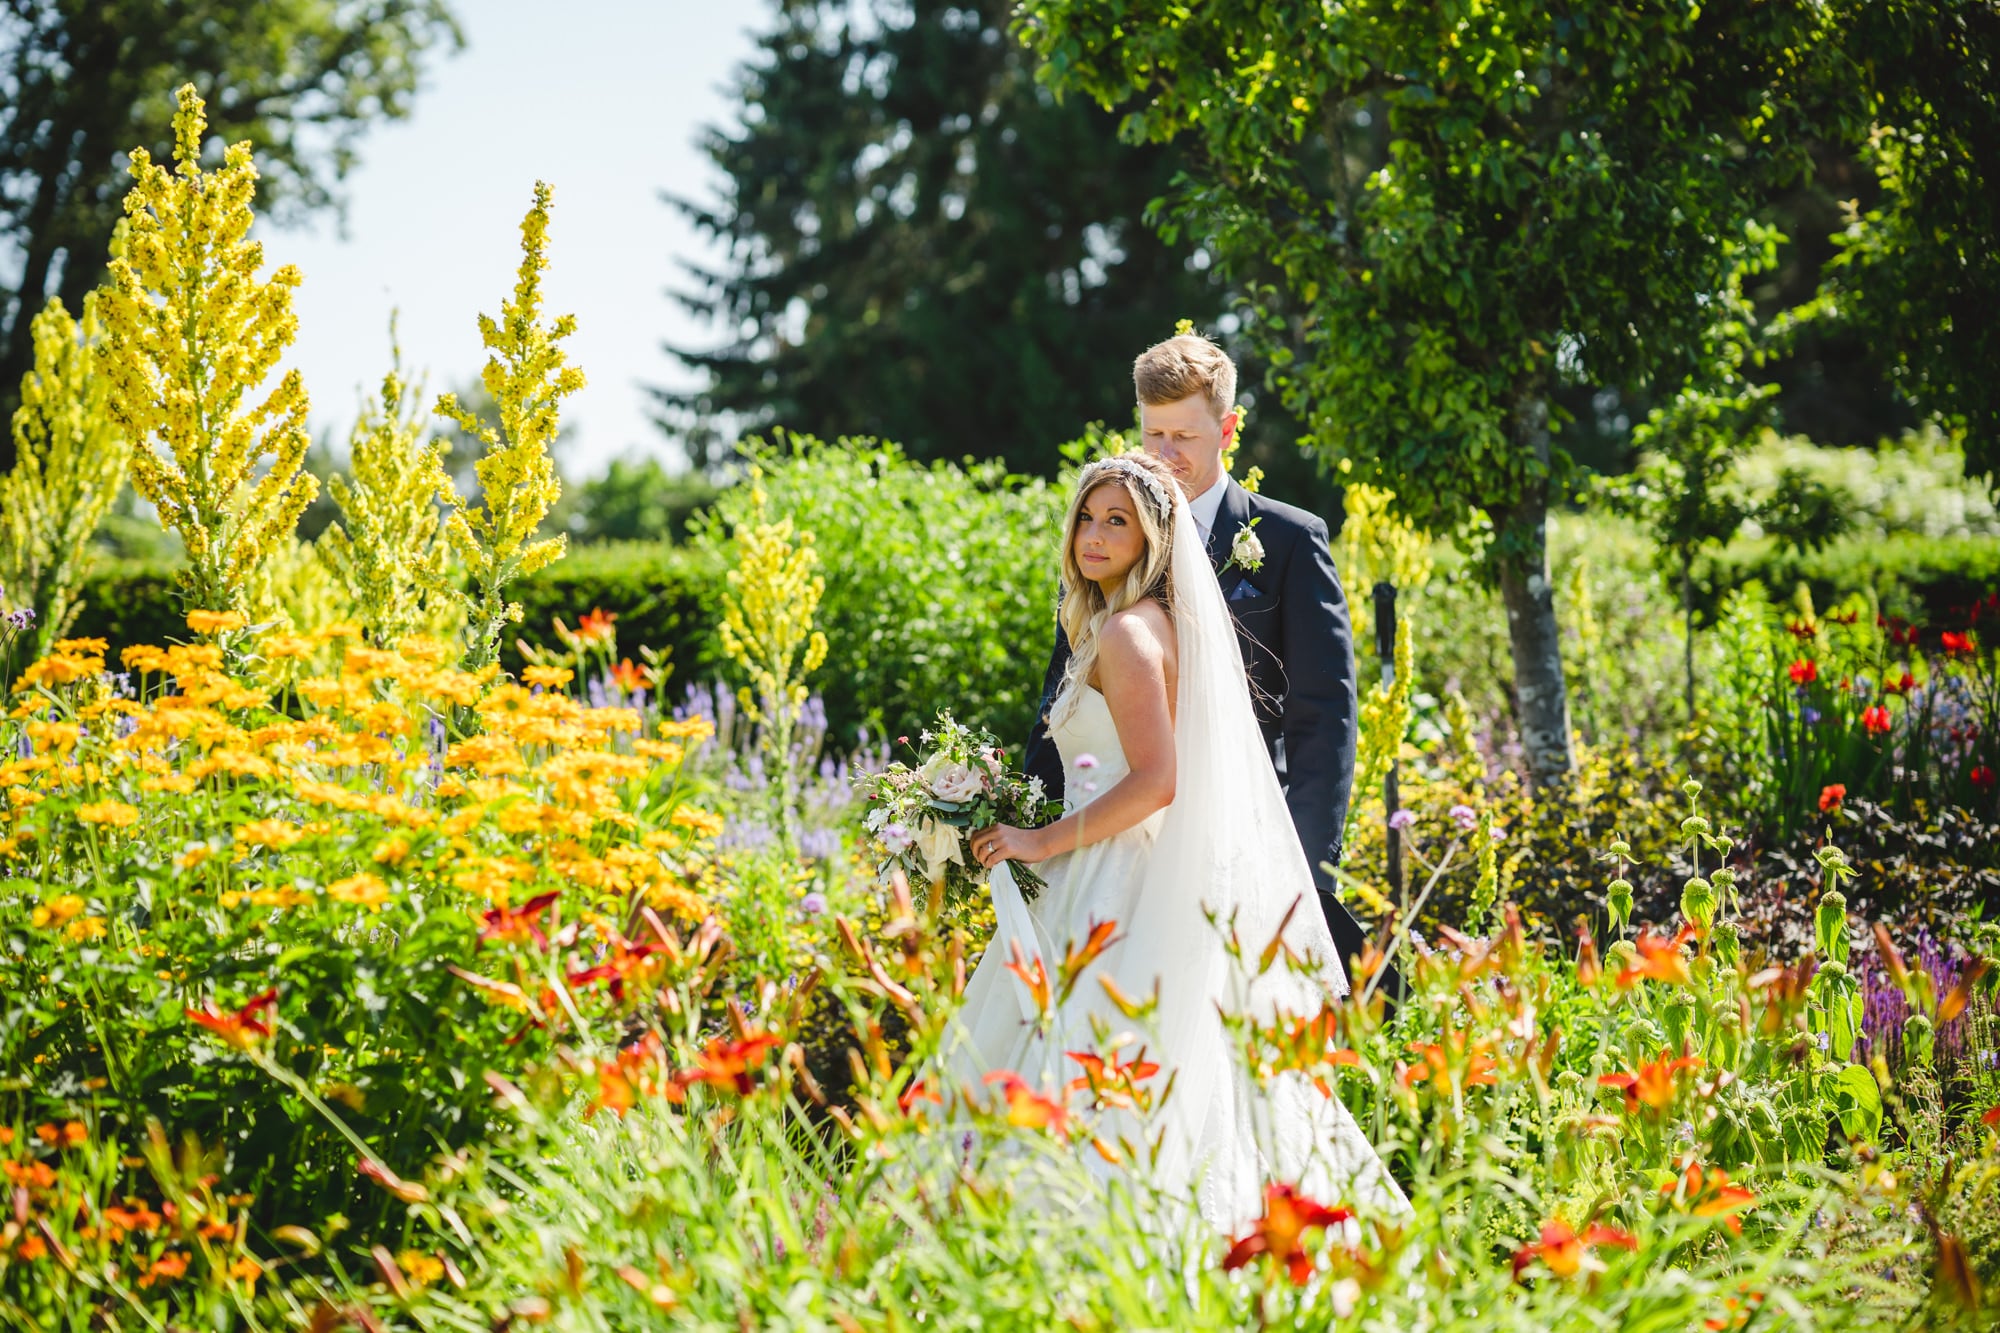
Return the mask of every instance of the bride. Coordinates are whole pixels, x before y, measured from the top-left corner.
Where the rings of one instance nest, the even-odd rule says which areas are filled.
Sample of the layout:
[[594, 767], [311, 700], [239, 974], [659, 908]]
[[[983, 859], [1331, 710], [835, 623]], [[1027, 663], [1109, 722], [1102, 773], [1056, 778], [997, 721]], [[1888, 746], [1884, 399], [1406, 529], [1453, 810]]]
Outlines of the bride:
[[[1313, 893], [1313, 882], [1257, 725], [1235, 632], [1187, 502], [1166, 466], [1142, 454], [1101, 460], [1084, 469], [1068, 511], [1061, 557], [1062, 619], [1073, 653], [1048, 721], [1065, 766], [1066, 815], [1041, 829], [994, 826], [974, 832], [970, 845], [990, 874], [997, 929], [966, 991], [951, 1068], [963, 1085], [1008, 1072], [1046, 1093], [1085, 1072], [1072, 1052], [1115, 1054], [1118, 1061], [1160, 1066], [1144, 1083], [1157, 1097], [1146, 1124], [1116, 1112], [1112, 1129], [1158, 1141], [1151, 1164], [1154, 1183], [1194, 1202], [1217, 1229], [1234, 1230], [1261, 1215], [1265, 1182], [1281, 1180], [1324, 1202], [1400, 1215], [1409, 1205], [1342, 1104], [1293, 1071], [1259, 1088], [1233, 1054], [1222, 1015], [1313, 1017], [1348, 985]], [[1107, 922], [1117, 930], [1064, 1000], [1037, 998], [1028, 982], [1105, 939]], [[1225, 946], [1233, 929], [1250, 963], [1280, 931], [1299, 964], [1250, 977]], [[1033, 904], [1023, 899], [1006, 861], [1036, 864], [1047, 884]], [[1144, 1053], [1119, 998], [1154, 1002], [1144, 1021]]]

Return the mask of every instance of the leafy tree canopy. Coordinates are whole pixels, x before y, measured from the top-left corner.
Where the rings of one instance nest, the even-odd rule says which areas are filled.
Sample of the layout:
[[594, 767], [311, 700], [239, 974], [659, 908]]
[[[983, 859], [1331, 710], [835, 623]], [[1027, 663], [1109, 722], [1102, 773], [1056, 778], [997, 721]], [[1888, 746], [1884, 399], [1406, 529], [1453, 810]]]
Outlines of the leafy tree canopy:
[[[1462, 531], [1476, 510], [1494, 520], [1490, 555], [1508, 606], [1524, 737], [1533, 771], [1546, 777], [1569, 767], [1567, 706], [1544, 545], [1546, 507], [1571, 484], [1569, 457], [1550, 442], [1551, 399], [1566, 382], [1674, 389], [1695, 370], [1731, 256], [1770, 181], [1804, 173], [1793, 86], [1817, 48], [1823, 14], [1804, 0], [1620, 6], [1366, 0], [1330, 7], [1219, 0], [1152, 20], [1099, 0], [1025, 0], [1021, 25], [1051, 84], [1129, 110], [1124, 129], [1136, 141], [1192, 140], [1202, 161], [1170, 201], [1170, 217], [1210, 239], [1226, 270], [1246, 262], [1276, 269], [1265, 303], [1287, 315], [1299, 348], [1272, 346], [1287, 404], [1303, 418], [1315, 446], [1395, 493], [1404, 512], [1431, 531]], [[1356, 142], [1386, 127], [1386, 145], [1372, 170]], [[1286, 323], [1267, 316], [1252, 326], [1271, 333]]]
[[[12, 0], [0, 0], [0, 254], [11, 250], [10, 284], [0, 296], [0, 420], [8, 414], [32, 350], [27, 326], [52, 293], [74, 310], [101, 279], [126, 188], [125, 153], [142, 145], [164, 158], [175, 87], [192, 81], [207, 102], [210, 132], [221, 139], [251, 141], [261, 175], [260, 199], [296, 211], [324, 207], [353, 161], [357, 138], [374, 120], [407, 116], [428, 54], [440, 44], [455, 47], [462, 39], [446, 0]], [[11, 459], [11, 447], [0, 437], [0, 467]]]

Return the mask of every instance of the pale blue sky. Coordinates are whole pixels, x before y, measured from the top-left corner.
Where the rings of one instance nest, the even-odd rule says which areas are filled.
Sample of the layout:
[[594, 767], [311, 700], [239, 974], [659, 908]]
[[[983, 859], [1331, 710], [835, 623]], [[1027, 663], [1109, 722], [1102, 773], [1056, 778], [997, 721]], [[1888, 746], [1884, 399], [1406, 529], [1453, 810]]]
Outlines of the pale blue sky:
[[499, 312], [518, 261], [518, 226], [538, 178], [553, 185], [552, 262], [545, 281], [552, 313], [575, 313], [580, 329], [567, 345], [590, 381], [567, 411], [577, 437], [563, 464], [574, 477], [589, 474], [620, 453], [672, 453], [649, 419], [645, 384], [688, 383], [687, 373], [660, 348], [663, 341], [704, 342], [715, 336], [689, 319], [665, 292], [681, 282], [676, 260], [707, 255], [701, 239], [659, 198], [661, 190], [707, 198], [715, 175], [694, 144], [701, 127], [731, 118], [726, 89], [770, 11], [746, 0], [457, 0], [468, 46], [456, 56], [436, 61], [410, 120], [370, 130], [344, 189], [349, 204], [344, 238], [329, 215], [307, 229], [263, 229], [268, 264], [298, 263], [306, 277], [296, 303], [301, 329], [293, 357], [312, 393], [314, 434], [331, 427], [343, 443], [363, 384], [373, 388], [389, 365], [388, 317], [395, 307], [406, 365], [430, 371], [432, 391], [471, 378], [483, 362], [475, 315]]

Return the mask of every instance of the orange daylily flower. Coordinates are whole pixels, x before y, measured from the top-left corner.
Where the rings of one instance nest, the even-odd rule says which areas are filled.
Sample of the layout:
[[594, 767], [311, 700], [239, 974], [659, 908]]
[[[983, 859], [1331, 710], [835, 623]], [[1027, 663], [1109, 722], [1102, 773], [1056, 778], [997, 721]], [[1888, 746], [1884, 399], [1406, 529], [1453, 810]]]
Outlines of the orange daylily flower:
[[1108, 921], [1092, 921], [1086, 938], [1080, 946], [1073, 943], [1066, 946], [1066, 956], [1060, 969], [1065, 996], [1072, 989], [1085, 968], [1118, 940], [1114, 935], [1116, 922]]
[[542, 913], [560, 897], [560, 891], [551, 891], [533, 897], [518, 907], [497, 906], [484, 913], [479, 938], [481, 942], [532, 943], [537, 949], [546, 950], [549, 944], [538, 920]]
[[1442, 1035], [1443, 1043], [1408, 1043], [1408, 1049], [1420, 1056], [1419, 1060], [1400, 1071], [1400, 1079], [1407, 1088], [1428, 1080], [1440, 1095], [1451, 1095], [1453, 1070], [1462, 1069], [1462, 1087], [1497, 1084], [1497, 1063], [1490, 1053], [1490, 1042], [1472, 1041], [1466, 1033], [1447, 1028]]
[[1640, 1246], [1635, 1236], [1619, 1229], [1601, 1224], [1592, 1224], [1580, 1235], [1567, 1223], [1558, 1218], [1549, 1220], [1542, 1225], [1538, 1242], [1521, 1247], [1513, 1255], [1513, 1274], [1517, 1282], [1529, 1266], [1538, 1259], [1557, 1277], [1568, 1279], [1583, 1271], [1592, 1258], [1588, 1252], [1600, 1245], [1612, 1245], [1636, 1252]]
[[1070, 1110], [1062, 1103], [1036, 1093], [1015, 1072], [1002, 1070], [987, 1074], [984, 1082], [1001, 1084], [1007, 1104], [1007, 1121], [1018, 1128], [1049, 1129], [1059, 1133], [1067, 1131]]
[[663, 1047], [657, 1035], [649, 1031], [642, 1040], [618, 1051], [614, 1060], [598, 1066], [599, 1095], [587, 1114], [594, 1114], [597, 1109], [607, 1109], [622, 1117], [637, 1104], [641, 1094], [663, 1094], [671, 1101], [684, 1100], [684, 1092], [680, 1084], [667, 1075], [662, 1059]]
[[1761, 1028], [1766, 1035], [1776, 1035], [1789, 1026], [1804, 1009], [1815, 966], [1814, 960], [1810, 956], [1791, 967], [1776, 966], [1768, 967], [1750, 976], [1746, 983], [1747, 989], [1764, 991], [1766, 999]]
[[916, 1103], [923, 1101], [942, 1106], [943, 1102], [942, 1096], [927, 1080], [920, 1078], [913, 1081], [898, 1099], [898, 1108], [905, 1115], [910, 1115]]
[[1660, 936], [1644, 930], [1634, 942], [1640, 960], [1621, 972], [1615, 980], [1620, 989], [1629, 989], [1640, 980], [1649, 979], [1688, 986], [1692, 981], [1687, 958], [1682, 952], [1682, 946], [1698, 934], [1696, 927], [1689, 923], [1671, 937]]
[[1312, 1276], [1314, 1262], [1302, 1243], [1307, 1232], [1345, 1223], [1355, 1215], [1346, 1207], [1329, 1207], [1300, 1194], [1293, 1185], [1275, 1183], [1267, 1186], [1265, 1213], [1248, 1234], [1236, 1240], [1222, 1262], [1225, 1271], [1232, 1271], [1245, 1265], [1260, 1254], [1284, 1265], [1293, 1284], [1303, 1286]]
[[1732, 1233], [1741, 1235], [1741, 1223], [1736, 1214], [1756, 1200], [1755, 1192], [1741, 1185], [1731, 1185], [1728, 1173], [1718, 1168], [1705, 1167], [1691, 1158], [1686, 1161], [1682, 1175], [1662, 1187], [1662, 1193], [1678, 1196], [1684, 1207], [1696, 1216], [1721, 1217]]
[[639, 944], [614, 936], [611, 942], [611, 952], [603, 963], [567, 975], [567, 982], [574, 989], [609, 979], [609, 990], [614, 1000], [623, 1004], [626, 997], [625, 988], [628, 979], [643, 982], [659, 965], [653, 957], [664, 952], [662, 946], [654, 944]]
[[1130, 1105], [1140, 1095], [1138, 1084], [1157, 1075], [1160, 1069], [1159, 1063], [1144, 1060], [1144, 1047], [1129, 1061], [1121, 1063], [1115, 1050], [1107, 1058], [1091, 1052], [1079, 1051], [1066, 1052], [1069, 1058], [1083, 1066], [1085, 1073], [1069, 1082], [1065, 1090], [1068, 1094], [1088, 1090], [1099, 1105], [1114, 1104]]
[[1701, 1067], [1705, 1062], [1699, 1057], [1669, 1058], [1669, 1053], [1663, 1050], [1660, 1060], [1643, 1064], [1636, 1073], [1624, 1072], [1600, 1075], [1598, 1081], [1600, 1086], [1620, 1088], [1624, 1093], [1626, 1114], [1638, 1114], [1643, 1105], [1657, 1111], [1664, 1111], [1673, 1105], [1677, 1094], [1675, 1075], [1681, 1070]]
[[1981, 1115], [1981, 1122], [1992, 1128], [2000, 1129], [2000, 1104], [1997, 1104]]
[[654, 674], [650, 668], [636, 665], [627, 657], [612, 668], [612, 677], [621, 689], [629, 693], [652, 686]]
[[1016, 975], [1028, 989], [1038, 1011], [1046, 1013], [1051, 1004], [1052, 994], [1049, 980], [1042, 958], [1038, 955], [1030, 962], [1018, 940], [1011, 940], [1010, 945], [1012, 958], [1004, 966]]
[[211, 1001], [200, 1010], [184, 1006], [185, 1017], [212, 1031], [233, 1048], [247, 1052], [273, 1035], [272, 1027], [257, 1016], [267, 1009], [274, 1009], [277, 1001], [277, 988], [273, 986], [254, 998], [233, 1014], [223, 1014], [215, 1009]]
[[745, 1097], [756, 1088], [752, 1070], [761, 1065], [767, 1050], [784, 1045], [781, 1038], [768, 1032], [748, 1031], [740, 1038], [718, 1037], [711, 1040], [698, 1057], [694, 1067], [675, 1076], [682, 1089], [702, 1082]]
[[1935, 1018], [1936, 1023], [1940, 1025], [1954, 1021], [1963, 1013], [1970, 1001], [1975, 989], [1991, 966], [1984, 958], [1975, 958], [1965, 970], [1952, 988], [1939, 1002]]
[[618, 616], [595, 607], [585, 614], [579, 620], [575, 636], [588, 644], [609, 641], [615, 633], [614, 626]]

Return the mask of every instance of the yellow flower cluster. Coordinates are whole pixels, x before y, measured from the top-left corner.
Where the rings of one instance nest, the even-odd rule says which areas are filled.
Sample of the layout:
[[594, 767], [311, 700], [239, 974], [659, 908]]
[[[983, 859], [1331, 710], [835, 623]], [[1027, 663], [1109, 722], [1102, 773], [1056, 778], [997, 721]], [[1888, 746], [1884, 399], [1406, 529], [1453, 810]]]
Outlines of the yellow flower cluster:
[[308, 397], [298, 372], [291, 369], [262, 401], [252, 401], [297, 335], [291, 295], [302, 276], [288, 265], [261, 281], [262, 245], [250, 239], [257, 174], [247, 141], [228, 146], [221, 169], [205, 172], [200, 165], [205, 106], [190, 83], [178, 90], [173, 171], [154, 163], [145, 148], [132, 149], [130, 167], [135, 184], [124, 200], [128, 229], [123, 253], [112, 257], [103, 303], [106, 343], [101, 359], [109, 382], [108, 412], [133, 445], [132, 483], [184, 541], [188, 564], [182, 576], [194, 606], [241, 607], [247, 582], [267, 553], [293, 533], [299, 515], [317, 492], [317, 482], [303, 467], [307, 446]]
[[[705, 718], [649, 724], [632, 708], [596, 708], [555, 688], [529, 690], [488, 670], [469, 674], [440, 664], [449, 648], [416, 636], [393, 652], [353, 642], [354, 626], [340, 625], [303, 638], [317, 646], [339, 645], [340, 674], [298, 682], [303, 718], [272, 711], [268, 692], [232, 676], [224, 649], [212, 642], [127, 649], [123, 660], [140, 681], [143, 703], [108, 695], [102, 640], [71, 640], [24, 673], [7, 726], [29, 745], [0, 764], [0, 859], [14, 860], [26, 883], [94, 883], [77, 848], [113, 849], [143, 836], [163, 843], [185, 892], [212, 892], [218, 905], [277, 911], [324, 901], [379, 914], [409, 897], [446, 891], [497, 904], [547, 888], [582, 889], [578, 911], [609, 897], [698, 921], [710, 910], [695, 888], [704, 864], [693, 847], [723, 831], [720, 818], [676, 801], [675, 772], [688, 749], [713, 734]], [[79, 939], [104, 928], [74, 894], [48, 899], [35, 922]], [[452, 705], [467, 708], [478, 730], [449, 742], [439, 732]], [[195, 613], [190, 628], [216, 635], [242, 628], [230, 614]]]
[[75, 616], [74, 593], [90, 570], [90, 540], [125, 479], [130, 449], [107, 411], [107, 382], [98, 369], [99, 341], [96, 295], [86, 296], [80, 325], [54, 297], [31, 324], [34, 366], [20, 384], [20, 404], [12, 421], [17, 453], [15, 467], [0, 480], [0, 610], [30, 607], [36, 612], [33, 655], [42, 656]]
[[1356, 641], [1368, 642], [1373, 633], [1373, 602], [1369, 592], [1378, 581], [1389, 580], [1404, 594], [1425, 586], [1433, 570], [1431, 539], [1394, 511], [1394, 492], [1371, 486], [1358, 484], [1346, 487], [1344, 505], [1345, 517], [1340, 536], [1340, 574], [1346, 590]]
[[472, 586], [463, 596], [470, 637], [465, 664], [476, 669], [496, 660], [502, 625], [521, 619], [520, 605], [503, 600], [506, 586], [560, 558], [567, 548], [564, 535], [534, 541], [533, 536], [560, 495], [560, 482], [550, 451], [558, 433], [560, 400], [585, 386], [582, 371], [568, 365], [560, 343], [575, 332], [575, 317], [564, 314], [545, 326], [541, 321], [541, 273], [545, 269], [551, 187], [538, 181], [532, 206], [522, 223], [522, 257], [515, 288], [498, 321], [482, 314], [479, 321], [483, 344], [491, 353], [480, 377], [501, 418], [495, 428], [445, 393], [436, 408], [483, 444], [485, 452], [474, 466], [482, 490], [478, 507], [467, 508], [454, 497], [447, 533], [451, 547], [463, 562]]
[[1361, 704], [1353, 786], [1354, 798], [1349, 808], [1347, 830], [1344, 841], [1351, 843], [1357, 818], [1372, 799], [1379, 810], [1382, 785], [1391, 765], [1398, 760], [1411, 718], [1410, 696], [1413, 666], [1409, 617], [1398, 619], [1392, 684], [1371, 686]]
[[366, 403], [351, 435], [349, 453], [352, 483], [336, 475], [328, 486], [343, 518], [329, 528], [320, 543], [325, 562], [343, 580], [359, 618], [377, 643], [395, 643], [416, 632], [427, 620], [428, 603], [444, 595], [448, 549], [443, 539], [440, 506], [450, 504], [455, 493], [442, 461], [447, 442], [441, 435], [427, 438], [416, 398], [397, 367], [385, 377], [379, 401]]
[[817, 560], [811, 533], [799, 534], [795, 542], [792, 520], [769, 521], [760, 469], [752, 468], [752, 518], [736, 526], [737, 565], [727, 575], [730, 592], [725, 596], [720, 635], [725, 651], [748, 673], [752, 686], [741, 694], [746, 715], [754, 722], [784, 727], [809, 697], [804, 678], [824, 662], [828, 648], [824, 634], [813, 629], [814, 616], [824, 590], [824, 579], [813, 573]]

